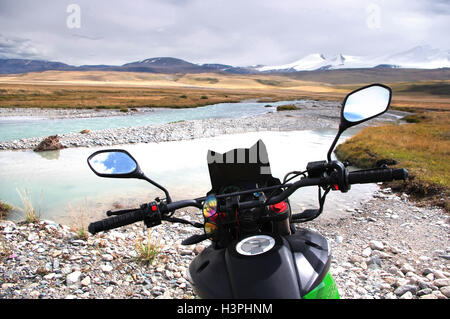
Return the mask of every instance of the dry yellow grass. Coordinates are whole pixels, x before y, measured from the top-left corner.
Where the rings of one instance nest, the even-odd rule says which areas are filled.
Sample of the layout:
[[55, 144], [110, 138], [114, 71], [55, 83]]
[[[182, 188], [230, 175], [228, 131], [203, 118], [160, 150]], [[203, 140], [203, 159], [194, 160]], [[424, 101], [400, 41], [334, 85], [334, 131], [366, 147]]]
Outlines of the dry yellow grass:
[[69, 108], [121, 108], [144, 107], [193, 107], [223, 102], [237, 102], [247, 99], [257, 99], [263, 101], [273, 101], [309, 98], [322, 99], [338, 99], [345, 95], [344, 90], [324, 84], [299, 81], [280, 76], [264, 76], [209, 74], [188, 74], [184, 75], [116, 72], [77, 72], [47, 71], [47, 72], [16, 75], [0, 76], [0, 107], [31, 107], [50, 108], [54, 107]]
[[[290, 100], [300, 98], [341, 101], [348, 92], [366, 84], [332, 85], [327, 83], [298, 80], [292, 77], [277, 75], [249, 75], [208, 73], [198, 74], [166, 74], [101, 71], [47, 71], [25, 74], [0, 76], [0, 107], [66, 107], [93, 108], [97, 107], [118, 108], [143, 107], [192, 107], [222, 102], [235, 102], [247, 99], [258, 99], [265, 101]], [[430, 81], [413, 83], [408, 82], [388, 83], [394, 90], [392, 108], [408, 110], [421, 110], [425, 109], [442, 110], [450, 110], [450, 98], [448, 93], [437, 95], [424, 90], [407, 90], [419, 83], [423, 86], [450, 82], [448, 81]]]
[[[406, 189], [412, 193], [419, 196], [432, 197], [436, 204], [445, 205], [449, 209], [448, 195], [450, 191], [450, 146], [450, 112], [428, 112], [409, 118], [418, 122], [400, 125], [396, 124], [365, 128], [348, 140], [337, 147], [336, 153], [341, 160], [348, 160], [356, 166], [365, 168], [374, 167], [378, 160], [386, 159], [395, 160], [398, 167], [403, 167], [408, 169], [410, 175]], [[441, 198], [446, 199], [441, 202]]]

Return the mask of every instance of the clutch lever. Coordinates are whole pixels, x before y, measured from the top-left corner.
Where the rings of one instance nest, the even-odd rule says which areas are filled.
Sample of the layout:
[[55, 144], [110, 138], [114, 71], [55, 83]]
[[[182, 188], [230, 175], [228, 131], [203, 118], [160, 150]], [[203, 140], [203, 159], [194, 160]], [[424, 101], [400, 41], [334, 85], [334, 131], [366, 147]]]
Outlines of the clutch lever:
[[116, 216], [126, 214], [137, 210], [137, 208], [133, 208], [135, 209], [127, 209], [115, 211], [108, 210], [106, 213], [107, 216]]

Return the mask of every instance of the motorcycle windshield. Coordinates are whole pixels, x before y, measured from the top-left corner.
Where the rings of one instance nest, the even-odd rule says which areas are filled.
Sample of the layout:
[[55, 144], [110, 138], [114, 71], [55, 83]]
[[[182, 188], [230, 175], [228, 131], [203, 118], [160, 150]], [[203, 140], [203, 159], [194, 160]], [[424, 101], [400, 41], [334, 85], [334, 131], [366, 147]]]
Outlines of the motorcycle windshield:
[[225, 193], [265, 186], [280, 182], [272, 177], [266, 147], [263, 142], [260, 140], [250, 148], [243, 148], [233, 149], [223, 154], [209, 150], [207, 156], [208, 166], [212, 188], [211, 192], [218, 193]]

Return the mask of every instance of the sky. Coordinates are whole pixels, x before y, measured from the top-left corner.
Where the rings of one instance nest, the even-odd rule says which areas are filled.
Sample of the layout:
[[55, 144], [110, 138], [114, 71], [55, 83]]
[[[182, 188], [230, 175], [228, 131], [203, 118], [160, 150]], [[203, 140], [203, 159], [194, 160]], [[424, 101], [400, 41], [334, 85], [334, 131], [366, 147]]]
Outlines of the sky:
[[428, 45], [434, 48], [446, 50], [450, 49], [450, 0], [338, 0], [317, 0], [311, 1], [289, 0], [99, 0], [0, 0], [0, 58], [19, 58], [58, 61], [74, 65], [93, 64], [119, 65], [154, 57], [176, 57], [195, 63], [220, 63], [238, 66], [283, 64], [292, 62], [312, 53], [357, 55], [362, 56], [390, 54], [408, 50], [418, 45]]

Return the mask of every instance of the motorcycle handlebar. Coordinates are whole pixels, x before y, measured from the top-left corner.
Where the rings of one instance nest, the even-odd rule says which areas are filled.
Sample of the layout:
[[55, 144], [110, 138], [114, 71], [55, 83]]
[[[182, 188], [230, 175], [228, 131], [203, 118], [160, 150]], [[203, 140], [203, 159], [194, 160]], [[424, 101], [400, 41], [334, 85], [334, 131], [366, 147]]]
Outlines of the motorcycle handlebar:
[[140, 209], [135, 210], [125, 214], [120, 215], [107, 218], [96, 222], [90, 223], [88, 227], [88, 231], [92, 234], [98, 233], [98, 232], [112, 229], [127, 225], [140, 221], [144, 219], [144, 211]]
[[[395, 180], [405, 180], [408, 175], [407, 169], [395, 169], [382, 168], [376, 169], [355, 171], [348, 173], [348, 184], [383, 182]], [[270, 197], [269, 200], [263, 203], [257, 200], [243, 202], [239, 202], [239, 209], [247, 209], [257, 207], [263, 205], [270, 205], [278, 203], [286, 199], [300, 187], [311, 186], [327, 186], [333, 183], [331, 177], [321, 177], [319, 178], [304, 178], [292, 184], [279, 194], [275, 196]], [[144, 220], [147, 212], [141, 209], [136, 209], [126, 213], [125, 211], [120, 215], [107, 218], [90, 224], [87, 230], [93, 234], [103, 231], [123, 226]], [[166, 204], [162, 204], [158, 205], [160, 211], [163, 215], [181, 208], [192, 206], [202, 209], [201, 199], [192, 200], [183, 200]]]
[[396, 180], [405, 180], [408, 176], [408, 171], [402, 168], [398, 169], [381, 168], [379, 169], [375, 169], [355, 171], [348, 174], [348, 180], [349, 184], [358, 184], [380, 182], [386, 182]]

